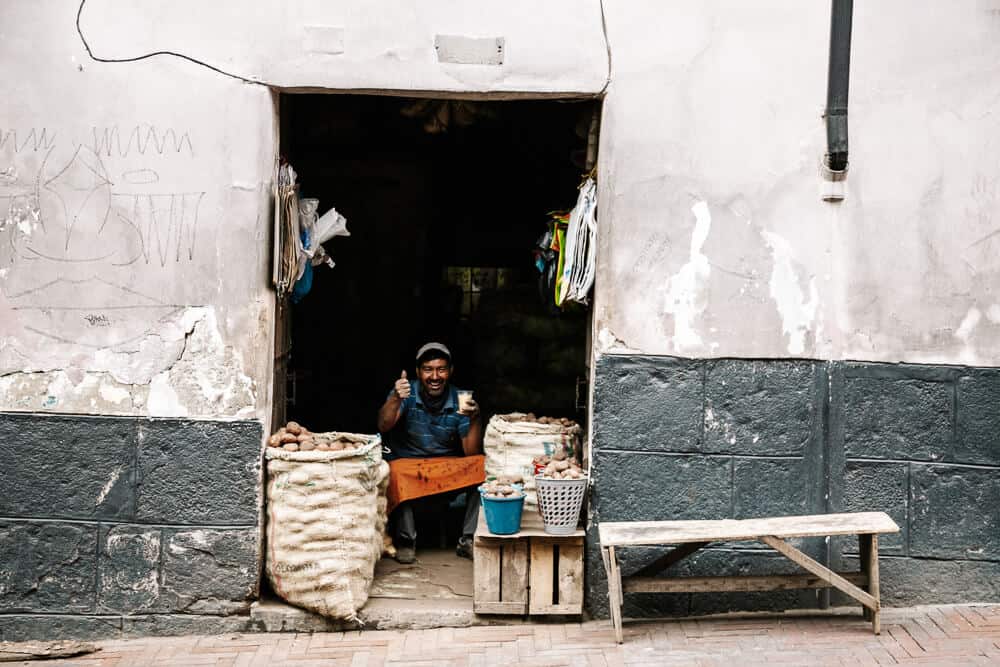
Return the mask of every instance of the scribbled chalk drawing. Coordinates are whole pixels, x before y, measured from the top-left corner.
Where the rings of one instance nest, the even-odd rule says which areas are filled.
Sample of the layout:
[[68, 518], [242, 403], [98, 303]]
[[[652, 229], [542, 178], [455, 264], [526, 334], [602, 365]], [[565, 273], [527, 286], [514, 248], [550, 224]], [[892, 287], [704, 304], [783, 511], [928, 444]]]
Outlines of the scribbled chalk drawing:
[[149, 169], [138, 169], [123, 172], [122, 179], [125, 183], [140, 185], [155, 183], [159, 181], [159, 175], [155, 170]]
[[[2, 221], [17, 223], [20, 233], [11, 234], [11, 242], [20, 257], [29, 260], [43, 259], [60, 263], [130, 265], [142, 261], [165, 266], [170, 259], [176, 262], [194, 259], [199, 209], [205, 192], [150, 191], [150, 186], [160, 186], [160, 173], [147, 167], [124, 170], [117, 184], [104, 163], [106, 159], [118, 160], [130, 155], [179, 155], [193, 158], [193, 145], [189, 135], [172, 129], [161, 130], [151, 125], [137, 125], [125, 134], [117, 128], [93, 128], [93, 145], [77, 144], [71, 156], [61, 161], [55, 157], [54, 135], [44, 128], [19, 135], [12, 130], [0, 134], [0, 142], [16, 152], [24, 150], [45, 151], [32, 184], [15, 192], [0, 191], [0, 213], [7, 212]], [[0, 186], [16, 178], [15, 166], [0, 172]], [[133, 191], [136, 185], [144, 190]]]
[[6, 296], [13, 309], [21, 314], [26, 330], [59, 342], [95, 348], [115, 347], [133, 342], [145, 336], [157, 326], [183, 311], [186, 306], [166, 303], [130, 288], [95, 277], [78, 280], [58, 278], [42, 285]]
[[47, 128], [36, 129], [32, 128], [26, 133], [21, 133], [20, 138], [16, 130], [10, 129], [6, 130], [0, 129], [0, 151], [8, 149], [16, 153], [24, 152], [28, 150], [35, 151], [52, 149], [55, 142], [55, 133], [50, 133]]
[[193, 261], [196, 249], [199, 209], [206, 193], [173, 186], [161, 175], [164, 169], [181, 166], [194, 157], [194, 146], [188, 133], [140, 123], [121, 131], [118, 126], [92, 127], [92, 136], [83, 141], [56, 139], [56, 133], [47, 127], [24, 130], [0, 129], [0, 230], [13, 250], [10, 260], [30, 262], [31, 268], [18, 272], [19, 287], [8, 281], [0, 286], [24, 330], [54, 341], [97, 349], [110, 349], [129, 344], [174, 323], [187, 306], [164, 301], [132, 287], [138, 273], [114, 273], [116, 267], [164, 267], [170, 262]]
[[176, 262], [193, 259], [195, 247], [199, 207], [205, 192], [163, 194], [113, 194], [117, 212], [120, 219], [139, 233], [142, 240], [142, 254], [147, 264], [154, 258], [164, 267], [171, 258]]
[[127, 157], [134, 152], [144, 155], [149, 151], [160, 155], [172, 153], [180, 154], [186, 150], [189, 156], [194, 156], [194, 149], [188, 132], [178, 134], [172, 127], [162, 130], [152, 125], [138, 125], [123, 133], [118, 126], [103, 128], [93, 128], [93, 141], [92, 146], [94, 153], [109, 156]]
[[0, 128], [0, 231], [10, 228], [15, 228], [21, 233], [30, 233], [41, 224], [36, 188], [36, 175], [39, 170], [42, 158], [55, 146], [55, 133], [46, 128], [33, 128], [27, 131]]

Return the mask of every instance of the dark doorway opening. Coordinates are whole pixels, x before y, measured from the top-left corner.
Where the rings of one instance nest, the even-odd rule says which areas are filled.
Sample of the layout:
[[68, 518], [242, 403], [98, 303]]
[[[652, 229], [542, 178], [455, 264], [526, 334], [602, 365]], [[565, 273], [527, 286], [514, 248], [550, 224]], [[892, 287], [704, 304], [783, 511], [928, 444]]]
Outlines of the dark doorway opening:
[[281, 152], [298, 173], [301, 196], [320, 199], [319, 213], [334, 207], [347, 218], [350, 237], [337, 237], [325, 245], [337, 266], [316, 268], [311, 292], [287, 310], [290, 317], [287, 416], [317, 431], [375, 432], [375, 413], [403, 369], [413, 376], [415, 350], [430, 339], [444, 342], [454, 352], [454, 385], [475, 390], [485, 421], [493, 414], [520, 411], [585, 420], [589, 314], [584, 306], [560, 310], [542, 301], [532, 250], [547, 226], [548, 211], [573, 208], [582, 176], [595, 160], [598, 101], [442, 101], [393, 97], [296, 94], [281, 97]]

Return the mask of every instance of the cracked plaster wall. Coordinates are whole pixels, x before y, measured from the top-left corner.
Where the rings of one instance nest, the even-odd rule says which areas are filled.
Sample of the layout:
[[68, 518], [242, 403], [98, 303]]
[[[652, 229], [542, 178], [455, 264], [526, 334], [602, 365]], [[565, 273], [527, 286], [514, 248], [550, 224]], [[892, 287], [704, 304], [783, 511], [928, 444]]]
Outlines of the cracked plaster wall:
[[994, 2], [916, 3], [899, 0], [855, 5], [850, 101], [850, 169], [847, 198], [837, 205], [820, 199], [819, 163], [825, 151], [824, 107], [829, 29], [828, 4], [686, 0], [666, 3], [606, 2], [614, 69], [604, 108], [601, 138], [600, 245], [595, 329], [598, 351], [705, 357], [802, 357], [980, 365], [1000, 365], [1000, 208], [999, 118], [993, 113], [1000, 90], [995, 66], [1000, 54], [1000, 4]]
[[[8, 88], [0, 117], [0, 410], [104, 414], [267, 419], [270, 389], [273, 298], [269, 288], [269, 194], [276, 135], [272, 97], [267, 88], [247, 85], [171, 59], [154, 59], [126, 65], [91, 62], [74, 27], [75, 8], [51, 1], [4, 3], [0, 20], [8, 28], [0, 42], [0, 73]], [[101, 47], [112, 48], [130, 35], [105, 15], [100, 24], [116, 34], [103, 36]]]

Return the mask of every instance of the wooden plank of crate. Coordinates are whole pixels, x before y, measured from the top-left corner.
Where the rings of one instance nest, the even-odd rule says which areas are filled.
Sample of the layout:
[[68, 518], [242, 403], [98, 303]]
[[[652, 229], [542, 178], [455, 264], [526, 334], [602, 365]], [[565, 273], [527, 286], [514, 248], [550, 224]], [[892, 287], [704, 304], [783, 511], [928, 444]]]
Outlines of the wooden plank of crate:
[[522, 615], [526, 613], [526, 608], [523, 603], [515, 602], [474, 602], [474, 613], [479, 614], [518, 615]]
[[474, 612], [481, 614], [526, 614], [528, 605], [528, 546], [525, 539], [492, 544], [474, 543]]
[[[530, 573], [529, 614], [582, 614], [583, 592], [583, 539], [570, 537], [557, 539], [549, 538], [531, 539], [531, 558]], [[553, 602], [555, 591], [557, 602]], [[555, 555], [558, 547], [558, 559]]]
[[[656, 578], [635, 576], [623, 578], [623, 588], [625, 592], [683, 593], [696, 592], [732, 592], [767, 591], [833, 587], [833, 583], [814, 575], [753, 575], [731, 576], [677, 577]], [[840, 572], [839, 575], [851, 583], [860, 586], [867, 585], [868, 576], [855, 572]]]
[[529, 603], [528, 593], [529, 581], [529, 548], [527, 540], [507, 541], [500, 546], [501, 554], [501, 593], [500, 598], [503, 602], [520, 605], [520, 613], [526, 613]]
[[[502, 541], [541, 537], [556, 537], [545, 532], [542, 521], [538, 514], [525, 508], [523, 514], [520, 528], [517, 533], [506, 535], [498, 535], [490, 532], [485, 521], [485, 512], [481, 512], [475, 535], [475, 540], [494, 541]], [[570, 537], [582, 537], [586, 534], [582, 527], [577, 527]]]
[[557, 613], [550, 610], [553, 606], [553, 568], [554, 544], [547, 541], [531, 540], [530, 546], [529, 601], [529, 614], [536, 614]]
[[500, 550], [498, 546], [487, 546], [475, 543], [473, 548], [474, 554], [474, 610], [478, 613], [503, 613], [494, 611], [480, 611], [483, 605], [500, 602]]
[[559, 607], [566, 609], [563, 613], [574, 614], [582, 614], [583, 608], [583, 583], [584, 579], [583, 564], [583, 539], [578, 539], [560, 546], [558, 567]]

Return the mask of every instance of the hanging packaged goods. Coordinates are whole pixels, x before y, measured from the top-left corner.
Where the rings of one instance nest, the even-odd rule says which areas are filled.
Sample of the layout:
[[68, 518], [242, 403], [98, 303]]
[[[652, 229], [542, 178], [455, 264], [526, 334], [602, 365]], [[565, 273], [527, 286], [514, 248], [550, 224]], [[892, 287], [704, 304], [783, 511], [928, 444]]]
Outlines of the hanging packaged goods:
[[539, 281], [540, 293], [545, 304], [564, 307], [567, 302], [576, 302], [585, 305], [589, 304], [589, 294], [594, 282], [596, 271], [596, 212], [597, 208], [595, 180], [588, 175], [580, 186], [580, 192], [576, 205], [570, 212], [554, 211], [549, 213], [549, 228], [538, 240], [534, 250], [535, 264], [540, 273]]
[[324, 264], [332, 268], [336, 265], [322, 244], [335, 236], [349, 236], [346, 219], [332, 207], [323, 216], [318, 216], [319, 200], [312, 198], [300, 198], [296, 171], [287, 163], [281, 165], [275, 191], [275, 241], [273, 280], [274, 285], [280, 297], [291, 296], [293, 302], [297, 303], [310, 291], [312, 283], [312, 267]]
[[577, 203], [570, 214], [561, 256], [562, 260], [562, 269], [561, 278], [557, 283], [556, 303], [561, 306], [566, 300], [587, 304], [590, 290], [593, 286], [596, 270], [596, 182], [588, 177], [581, 186]]

